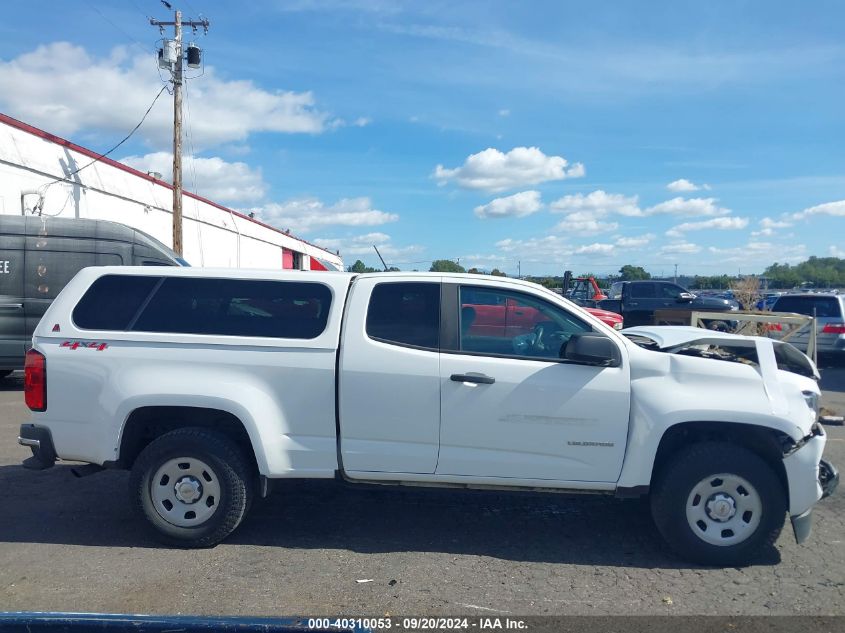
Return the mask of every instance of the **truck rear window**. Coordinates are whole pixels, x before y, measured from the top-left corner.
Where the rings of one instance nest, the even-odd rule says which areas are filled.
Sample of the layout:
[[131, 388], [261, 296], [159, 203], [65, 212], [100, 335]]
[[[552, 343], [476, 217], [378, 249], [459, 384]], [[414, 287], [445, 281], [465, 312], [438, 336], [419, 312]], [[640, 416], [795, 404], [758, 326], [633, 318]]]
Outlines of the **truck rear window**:
[[72, 319], [76, 326], [85, 329], [122, 331], [127, 329], [132, 320], [160, 279], [160, 277], [146, 276], [106, 275], [99, 278], [92, 284], [73, 310]]
[[325, 330], [332, 296], [329, 287], [319, 283], [252, 280], [166, 277], [156, 288], [159, 277], [109, 275], [99, 278], [84, 295], [74, 310], [72, 318], [78, 327], [87, 329], [265, 337], [304, 339], [314, 339]]
[[136, 331], [285, 338], [312, 339], [320, 335], [326, 327], [331, 300], [331, 290], [321, 283], [251, 280], [167, 277], [131, 328]]

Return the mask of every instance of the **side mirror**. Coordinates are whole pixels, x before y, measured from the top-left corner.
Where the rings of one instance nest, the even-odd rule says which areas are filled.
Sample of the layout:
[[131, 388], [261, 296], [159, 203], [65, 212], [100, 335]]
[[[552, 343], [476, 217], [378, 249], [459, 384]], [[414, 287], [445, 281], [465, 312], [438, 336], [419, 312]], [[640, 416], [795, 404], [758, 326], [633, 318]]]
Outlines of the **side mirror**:
[[681, 292], [679, 296], [677, 301], [680, 302], [691, 302], [695, 297], [696, 296], [691, 293], [685, 292]]
[[620, 353], [617, 347], [609, 337], [593, 332], [573, 334], [562, 350], [561, 357], [574, 362], [602, 366], [619, 366], [621, 359]]

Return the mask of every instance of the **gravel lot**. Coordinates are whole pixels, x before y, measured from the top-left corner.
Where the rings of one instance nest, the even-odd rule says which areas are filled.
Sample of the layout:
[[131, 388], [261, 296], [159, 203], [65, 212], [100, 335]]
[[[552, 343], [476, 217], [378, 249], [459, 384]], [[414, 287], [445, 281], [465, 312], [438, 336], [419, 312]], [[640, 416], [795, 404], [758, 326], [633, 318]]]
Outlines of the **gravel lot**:
[[[336, 614], [462, 614], [471, 615], [520, 614], [845, 614], [845, 503], [842, 491], [818, 505], [814, 533], [807, 545], [796, 546], [789, 525], [763, 563], [744, 569], [708, 569], [680, 562], [665, 550], [651, 524], [646, 503], [588, 496], [536, 496], [427, 490], [355, 489], [324, 482], [288, 483], [269, 499], [257, 503], [245, 524], [225, 543], [207, 551], [182, 551], [158, 547], [143, 530], [128, 506], [125, 472], [106, 472], [75, 480], [67, 464], [39, 473], [26, 471], [18, 464], [28, 453], [16, 444], [18, 426], [28, 418], [22, 399], [20, 373], [0, 382], [0, 610], [279, 615]], [[824, 369], [825, 406], [845, 413], [845, 367]], [[845, 429], [830, 426], [827, 458], [842, 468], [845, 464]]]

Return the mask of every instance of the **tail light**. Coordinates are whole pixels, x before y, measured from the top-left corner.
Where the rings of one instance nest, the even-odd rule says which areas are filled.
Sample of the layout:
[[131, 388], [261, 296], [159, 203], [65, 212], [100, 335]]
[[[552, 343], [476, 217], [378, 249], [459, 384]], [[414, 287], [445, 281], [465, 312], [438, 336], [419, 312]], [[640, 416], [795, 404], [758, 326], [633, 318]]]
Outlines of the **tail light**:
[[845, 334], [845, 323], [828, 323], [823, 326], [822, 332], [828, 334]]
[[26, 354], [25, 361], [25, 377], [24, 384], [25, 404], [33, 411], [45, 411], [47, 407], [46, 378], [46, 359], [43, 354], [31, 348]]

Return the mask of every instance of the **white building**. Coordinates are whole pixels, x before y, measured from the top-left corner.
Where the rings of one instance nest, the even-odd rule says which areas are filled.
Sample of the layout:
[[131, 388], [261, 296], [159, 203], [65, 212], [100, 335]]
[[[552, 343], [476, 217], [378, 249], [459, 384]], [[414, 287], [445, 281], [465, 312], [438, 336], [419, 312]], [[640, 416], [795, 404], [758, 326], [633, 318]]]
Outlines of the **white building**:
[[[43, 215], [107, 220], [122, 223], [150, 234], [168, 246], [172, 246], [172, 186], [168, 183], [108, 158], [98, 160], [78, 173], [73, 172], [99, 157], [97, 153], [0, 113], [0, 223], [3, 215], [29, 213], [38, 205]], [[306, 270], [343, 269], [343, 261], [338, 255], [197, 195], [185, 191], [183, 201], [183, 257], [193, 266], [264, 268], [294, 268]]]

